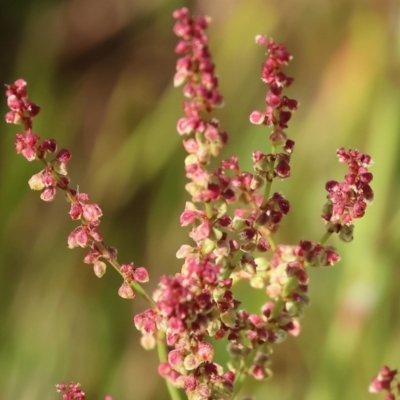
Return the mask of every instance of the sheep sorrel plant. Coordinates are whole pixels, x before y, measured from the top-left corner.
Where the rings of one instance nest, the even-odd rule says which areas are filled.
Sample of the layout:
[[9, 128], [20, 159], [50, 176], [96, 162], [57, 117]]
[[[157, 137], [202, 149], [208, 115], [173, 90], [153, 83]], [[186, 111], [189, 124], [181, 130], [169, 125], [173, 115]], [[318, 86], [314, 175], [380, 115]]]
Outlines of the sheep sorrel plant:
[[[162, 276], [154, 293], [150, 295], [142, 285], [150, 279], [147, 270], [132, 263], [121, 264], [117, 259], [117, 250], [105, 244], [99, 228], [102, 211], [96, 203], [90, 202], [88, 194], [71, 189], [67, 168], [72, 154], [66, 149], [58, 150], [55, 139], [42, 140], [33, 130], [33, 121], [41, 109], [28, 99], [26, 81], [19, 79], [7, 86], [6, 95], [10, 110], [6, 115], [6, 122], [22, 126], [22, 131], [16, 134], [15, 149], [29, 161], [38, 160], [45, 166], [29, 180], [29, 188], [40, 191], [41, 200], [52, 201], [61, 189], [70, 204], [70, 217], [79, 224], [68, 237], [68, 248], [80, 247], [88, 249], [83, 262], [92, 265], [96, 276], [103, 277], [108, 263], [120, 274], [122, 281], [118, 294], [129, 300], [140, 294], [148, 303], [149, 308], [134, 317], [135, 326], [142, 334], [141, 345], [148, 350], [157, 347], [160, 360], [158, 372], [166, 381], [171, 399], [212, 400], [239, 400], [244, 380], [251, 377], [260, 380], [271, 377], [270, 360], [275, 344], [283, 342], [288, 335], [297, 336], [300, 332], [300, 320], [309, 301], [308, 288], [308, 268], [332, 266], [340, 260], [333, 246], [325, 245], [330, 236], [336, 234], [345, 242], [352, 242], [355, 219], [363, 217], [367, 206], [373, 199], [373, 191], [369, 185], [373, 178], [369, 170], [372, 163], [371, 157], [356, 150], [340, 148], [337, 152], [339, 162], [347, 164], [347, 172], [343, 181], [329, 180], [326, 184], [327, 197], [321, 216], [325, 226], [318, 242], [303, 238], [296, 244], [276, 243], [274, 238], [282, 220], [290, 212], [290, 203], [282, 193], [272, 191], [274, 179], [287, 179], [291, 174], [290, 163], [295, 143], [287, 134], [288, 123], [299, 102], [286, 96], [283, 91], [294, 82], [283, 70], [291, 58], [284, 45], [275, 43], [271, 38], [256, 36], [256, 43], [266, 49], [266, 59], [262, 66], [262, 81], [267, 85], [266, 104], [263, 110], [252, 112], [249, 118], [266, 136], [266, 148], [252, 152], [253, 173], [243, 171], [236, 156], [220, 161], [217, 168], [212, 168], [223, 147], [227, 145], [228, 136], [211, 113], [223, 104], [206, 33], [209, 20], [203, 16], [191, 17], [187, 8], [174, 11], [175, 24], [174, 31], [179, 40], [174, 52], [179, 53], [174, 81], [175, 87], [182, 86], [185, 99], [183, 104], [184, 116], [177, 123], [177, 131], [183, 138], [183, 145], [188, 154], [184, 162], [188, 182], [185, 187], [190, 197], [180, 218], [182, 227], [189, 226], [191, 243], [182, 245], [175, 255], [183, 262], [181, 271], [172, 276]], [[235, 292], [235, 285], [240, 281], [248, 281], [252, 291], [264, 291], [265, 299], [258, 314], [246, 311]], [[387, 399], [395, 398], [390, 388], [397, 372], [384, 367], [371, 385], [370, 392], [388, 391]], [[78, 383], [56, 385], [64, 400], [86, 399]], [[215, 358], [214, 341], [226, 341], [229, 358], [227, 365], [220, 365]]]

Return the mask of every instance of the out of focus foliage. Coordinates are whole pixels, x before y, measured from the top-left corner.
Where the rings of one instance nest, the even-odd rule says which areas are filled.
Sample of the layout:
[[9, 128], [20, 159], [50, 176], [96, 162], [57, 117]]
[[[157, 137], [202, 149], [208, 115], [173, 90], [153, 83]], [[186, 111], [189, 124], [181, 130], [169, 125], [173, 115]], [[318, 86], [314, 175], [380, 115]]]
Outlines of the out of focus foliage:
[[[43, 107], [34, 129], [42, 138], [54, 138], [73, 153], [69, 174], [76, 185], [102, 207], [104, 214], [101, 230], [108, 244], [118, 247], [121, 261], [148, 266], [152, 279], [148, 289], [154, 288], [160, 275], [173, 273], [181, 267], [174, 254], [182, 243], [190, 243], [186, 230], [179, 227], [179, 215], [188, 196], [184, 191], [183, 151], [174, 125], [181, 114], [182, 94], [171, 86], [175, 63], [172, 9], [186, 5], [194, 12], [211, 15], [210, 41], [227, 106], [217, 116], [230, 135], [230, 144], [225, 155], [238, 154], [243, 167], [250, 169], [252, 150], [267, 151], [266, 129], [249, 125], [249, 112], [264, 105], [265, 87], [259, 79], [263, 50], [254, 44], [255, 34], [266, 34], [285, 44], [294, 57], [288, 73], [296, 79], [288, 94], [302, 102], [287, 134], [296, 141], [291, 178], [275, 188], [284, 192], [293, 207], [279, 234], [279, 241], [291, 243], [303, 239], [318, 240], [325, 230], [319, 214], [325, 199], [325, 181], [342, 178], [345, 168], [337, 163], [335, 152], [338, 147], [352, 147], [373, 155], [375, 202], [355, 228], [355, 240], [347, 245], [332, 239], [343, 259], [335, 268], [312, 271], [310, 291], [312, 302], [305, 315], [302, 335], [277, 347], [273, 359], [274, 379], [244, 388], [247, 393], [255, 393], [258, 399], [312, 400], [369, 399], [368, 382], [384, 363], [400, 367], [400, 268], [400, 110], [400, 3], [396, 0], [228, 0], [169, 1], [165, 0], [79, 0], [59, 1], [21, 0], [0, 3], [1, 80], [7, 84], [20, 77], [27, 80], [31, 99]], [[6, 400], [58, 399], [53, 384], [62, 381], [81, 381], [89, 399], [101, 399], [104, 394], [112, 394], [114, 399], [167, 400], [164, 384], [156, 374], [157, 356], [142, 349], [131, 317], [146, 306], [140, 299], [131, 302], [117, 297], [120, 279], [111, 269], [100, 281], [82, 261], [84, 250], [68, 250], [65, 239], [74, 226], [67, 213], [69, 208], [61, 195], [52, 204], [45, 204], [27, 187], [27, 179], [41, 168], [39, 164], [29, 163], [14, 153], [13, 142], [16, 128], [2, 124], [0, 139], [0, 239], [0, 398]], [[247, 307], [255, 307], [262, 302], [263, 293], [256, 292]]]

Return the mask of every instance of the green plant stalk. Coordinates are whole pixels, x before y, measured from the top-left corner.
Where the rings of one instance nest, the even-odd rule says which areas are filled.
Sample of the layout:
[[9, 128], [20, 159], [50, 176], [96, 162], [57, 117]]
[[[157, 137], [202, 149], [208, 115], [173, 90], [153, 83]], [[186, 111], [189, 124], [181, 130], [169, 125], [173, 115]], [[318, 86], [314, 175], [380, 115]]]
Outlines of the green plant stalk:
[[[157, 344], [157, 349], [158, 355], [160, 362], [166, 362], [168, 361], [167, 356], [167, 352], [165, 340], [165, 336], [164, 332], [158, 331]], [[178, 388], [173, 385], [172, 384], [168, 379], [165, 379], [167, 387], [171, 400], [182, 400], [181, 394]]]

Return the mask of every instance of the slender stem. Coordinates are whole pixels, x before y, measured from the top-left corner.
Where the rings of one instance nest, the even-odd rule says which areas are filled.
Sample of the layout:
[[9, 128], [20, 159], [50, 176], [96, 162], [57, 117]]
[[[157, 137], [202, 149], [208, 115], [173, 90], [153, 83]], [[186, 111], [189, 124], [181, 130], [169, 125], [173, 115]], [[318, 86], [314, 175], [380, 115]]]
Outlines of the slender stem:
[[[167, 362], [167, 351], [165, 341], [165, 336], [164, 332], [159, 331], [158, 333], [157, 342], [157, 349], [158, 355], [160, 362]], [[167, 378], [165, 379], [167, 387], [171, 400], [182, 400], [182, 398], [179, 389], [175, 387]]]
[[[268, 201], [269, 199], [272, 183], [272, 179], [271, 181], [267, 180], [267, 181], [264, 192], [263, 200], [261, 208], [262, 207], [264, 207]], [[271, 161], [272, 165], [272, 169], [274, 161]]]
[[253, 349], [247, 356], [243, 366], [241, 368], [235, 380], [234, 385], [235, 389], [233, 394], [231, 400], [237, 400], [240, 392], [246, 379], [248, 376], [248, 371], [250, 367], [253, 362], [255, 353], [256, 351]]
[[[272, 177], [271, 180], [267, 179], [266, 185], [265, 187], [263, 199], [261, 208], [262, 207], [264, 207], [268, 201], [269, 200], [272, 184]], [[274, 168], [275, 161], [272, 157], [271, 160], [269, 162], [269, 166], [268, 170], [271, 172], [271, 176], [272, 175]], [[272, 144], [271, 154], [275, 154], [276, 151], [276, 147], [273, 145]]]
[[279, 314], [283, 307], [284, 303], [282, 299], [278, 298], [275, 303], [274, 307], [271, 313], [271, 318], [276, 318]]
[[320, 244], [322, 245], [326, 243], [326, 242], [332, 234], [332, 232], [328, 232], [329, 231], [325, 232], [325, 233], [321, 239], [319, 243]]
[[[148, 302], [152, 307], [152, 308], [156, 309], [158, 308], [156, 304], [153, 300], [145, 290], [138, 282], [134, 281], [132, 282], [127, 282], [132, 288], [132, 289]], [[121, 276], [125, 281], [125, 277], [121, 271], [121, 267], [119, 263], [115, 260], [111, 259], [108, 256], [107, 258], [108, 252], [106, 248], [102, 242], [97, 242], [96, 240], [96, 243], [103, 255], [105, 255], [107, 260]]]
[[268, 241], [271, 247], [272, 251], [275, 251], [276, 247], [276, 245], [273, 239], [272, 235], [271, 234], [268, 238]]
[[[111, 257], [106, 247], [103, 242], [96, 241], [93, 239], [100, 251], [104, 257], [114, 268], [122, 277], [125, 281], [125, 278], [121, 271], [121, 267], [119, 263]], [[152, 308], [157, 309], [157, 305], [152, 299], [151, 297], [139, 283], [135, 281], [131, 282], [127, 282], [135, 292], [139, 294], [143, 298], [150, 304]], [[62, 182], [58, 173], [53, 171], [52, 175], [54, 180], [56, 181], [61, 189], [64, 190], [68, 198], [71, 203], [76, 201], [75, 197], [71, 191], [71, 189]], [[42, 161], [47, 167], [51, 166], [49, 162], [43, 157], [39, 157], [40, 161]], [[82, 225], [86, 222], [82, 220]]]
[[206, 202], [205, 205], [206, 214], [209, 219], [211, 219], [213, 215], [213, 213], [212, 206], [210, 202]]

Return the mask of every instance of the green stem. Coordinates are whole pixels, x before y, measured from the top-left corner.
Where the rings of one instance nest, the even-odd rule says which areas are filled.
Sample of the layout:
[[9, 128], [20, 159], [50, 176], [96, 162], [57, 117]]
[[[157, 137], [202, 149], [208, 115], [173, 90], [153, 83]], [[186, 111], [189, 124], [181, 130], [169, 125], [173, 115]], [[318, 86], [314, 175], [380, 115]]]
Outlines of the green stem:
[[321, 245], [325, 244], [326, 242], [332, 234], [332, 232], [328, 232], [329, 231], [325, 232], [325, 233], [321, 239], [319, 243]]
[[[265, 187], [263, 199], [262, 206], [260, 207], [264, 207], [269, 199], [272, 183], [273, 182], [268, 180]], [[272, 162], [273, 164], [273, 161]], [[272, 166], [273, 168], [273, 165]]]
[[[165, 334], [159, 330], [157, 340], [157, 350], [160, 362], [167, 362], [167, 351], [165, 341]], [[175, 387], [167, 378], [165, 379], [167, 387], [171, 400], [182, 400], [179, 389]]]
[[[138, 282], [134, 281], [132, 282], [127, 282], [135, 292], [139, 294], [143, 298], [150, 304], [152, 308], [157, 309], [157, 305], [141, 285]], [[122, 277], [125, 280], [123, 273], [121, 271], [121, 267], [119, 263], [111, 258], [107, 249], [105, 245], [101, 242], [95, 241], [98, 247], [102, 254], [105, 258], [114, 268]], [[63, 184], [57, 172], [53, 171], [52, 175], [54, 179], [59, 185], [60, 188], [64, 190], [68, 198], [71, 203], [75, 201], [75, 196], [72, 194], [71, 189]], [[46, 160], [43, 156], [40, 160], [47, 166], [52, 166]], [[86, 223], [83, 219], [82, 224]]]
[[[266, 185], [265, 187], [263, 199], [262, 203], [261, 208], [265, 206], [269, 199], [272, 185], [272, 178], [271, 180], [267, 179]], [[271, 171], [271, 175], [273, 173], [275, 161], [276, 160], [272, 159], [269, 161], [269, 165], [268, 170]], [[276, 151], [276, 147], [273, 145], [272, 144], [271, 154], [275, 154]]]
[[[167, 362], [168, 357], [165, 340], [165, 334], [159, 331], [157, 336], [157, 349], [160, 362]], [[121, 271], [121, 267], [119, 263], [111, 257], [106, 247], [103, 242], [95, 241], [101, 253], [114, 268], [122, 277], [125, 280], [123, 273]], [[137, 293], [150, 304], [152, 308], [156, 309], [158, 308], [155, 302], [138, 282], [135, 281], [131, 282], [127, 282], [136, 293]], [[65, 186], [62, 182], [57, 172], [54, 171], [52, 175], [55, 180], [65, 192], [70, 202], [75, 201], [75, 197], [68, 186]], [[179, 389], [173, 385], [167, 378], [166, 383], [171, 400], [182, 400]], [[211, 218], [212, 214], [212, 208], [210, 204], [206, 204], [207, 215]], [[48, 162], [43, 157], [39, 159], [47, 166], [50, 166]], [[85, 224], [84, 219], [81, 223]]]
[[276, 318], [279, 314], [281, 311], [283, 307], [284, 303], [282, 299], [278, 298], [275, 302], [274, 308], [273, 309], [271, 313], [271, 318]]
[[206, 214], [209, 219], [211, 219], [213, 215], [213, 213], [212, 206], [210, 202], [206, 202], [205, 205]]
[[276, 247], [276, 245], [272, 237], [272, 235], [268, 236], [268, 241], [271, 247], [272, 251], [275, 251]]
[[253, 349], [247, 356], [245, 361], [236, 378], [235, 381], [234, 385], [235, 389], [233, 394], [231, 400], [237, 400], [240, 392], [248, 375], [248, 371], [253, 362], [256, 351]]
[[[134, 281], [132, 282], [127, 282], [135, 292], [136, 293], [137, 293], [150, 304], [152, 308], [156, 309], [158, 308], [156, 304], [150, 296], [145, 290], [138, 282]], [[107, 249], [106, 248], [102, 242], [97, 242], [96, 240], [96, 243], [100, 250], [103, 255], [106, 256], [107, 261], [108, 261], [121, 276], [125, 281], [125, 277], [121, 271], [121, 267], [119, 263], [115, 260], [110, 259], [110, 257], [107, 257], [108, 253]]]

